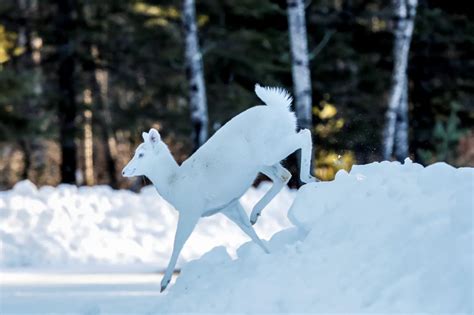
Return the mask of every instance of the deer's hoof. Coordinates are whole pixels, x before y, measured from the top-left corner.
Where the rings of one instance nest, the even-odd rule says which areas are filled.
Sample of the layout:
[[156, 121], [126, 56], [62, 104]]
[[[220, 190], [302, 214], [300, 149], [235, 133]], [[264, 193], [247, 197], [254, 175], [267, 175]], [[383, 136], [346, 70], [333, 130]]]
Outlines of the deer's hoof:
[[258, 218], [258, 217], [262, 214], [258, 213], [254, 215], [252, 213], [250, 220], [251, 224], [253, 225], [257, 222]]
[[167, 287], [170, 281], [171, 280], [168, 280], [164, 283], [162, 282], [160, 290], [160, 293], [162, 293]]
[[310, 183], [316, 182], [318, 181], [317, 178], [310, 175], [308, 175], [306, 179], [302, 179], [302, 180], [305, 184]]

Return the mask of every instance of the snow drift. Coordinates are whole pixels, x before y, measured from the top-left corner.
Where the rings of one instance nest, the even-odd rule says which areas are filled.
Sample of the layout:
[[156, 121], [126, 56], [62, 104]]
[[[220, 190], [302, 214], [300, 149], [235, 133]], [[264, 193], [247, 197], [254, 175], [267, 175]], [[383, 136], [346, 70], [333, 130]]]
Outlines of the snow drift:
[[200, 259], [186, 264], [176, 283], [160, 301], [155, 310], [159, 314], [167, 312], [293, 312], [380, 312], [473, 313], [473, 187], [474, 173], [472, 168], [456, 169], [442, 162], [425, 168], [408, 160], [404, 164], [385, 162], [353, 167], [350, 173], [340, 171], [333, 182], [323, 182], [302, 186], [288, 215], [295, 227], [276, 233], [268, 243], [272, 253], [267, 255], [249, 241], [237, 250], [238, 259], [233, 260], [223, 247], [215, 248]]
[[[171, 254], [178, 213], [157, 194], [153, 187], [146, 187], [138, 194], [127, 191], [115, 191], [106, 186], [88, 187], [77, 187], [64, 184], [56, 188], [50, 187], [36, 188], [29, 180], [18, 183], [11, 191], [0, 192], [0, 267], [5, 268], [53, 269], [82, 270], [89, 272], [93, 270], [99, 271], [164, 270]], [[181, 262], [197, 258], [214, 247], [220, 245], [226, 246], [231, 252], [249, 239], [236, 225], [222, 215], [200, 219], [196, 229], [183, 250]], [[265, 213], [265, 221], [257, 224], [256, 229], [261, 237], [268, 238], [274, 233], [291, 225], [285, 215], [293, 200], [294, 193], [287, 188], [271, 203]], [[269, 183], [264, 183], [258, 188], [252, 188], [240, 199], [248, 212], [270, 187]]]

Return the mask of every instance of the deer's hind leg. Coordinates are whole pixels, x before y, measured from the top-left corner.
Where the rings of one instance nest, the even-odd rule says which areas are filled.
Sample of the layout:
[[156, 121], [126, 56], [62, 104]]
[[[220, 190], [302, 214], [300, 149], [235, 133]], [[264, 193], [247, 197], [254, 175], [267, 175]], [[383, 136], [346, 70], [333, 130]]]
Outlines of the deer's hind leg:
[[297, 150], [301, 149], [300, 172], [300, 180], [305, 183], [314, 182], [316, 179], [311, 174], [312, 146], [312, 141], [311, 132], [307, 129], [303, 129], [297, 133], [288, 135], [281, 140], [276, 148], [265, 157], [265, 165], [273, 165], [279, 162]]
[[239, 226], [244, 233], [245, 233], [256, 243], [267, 253], [269, 253], [269, 250], [258, 236], [250, 223], [246, 213], [239, 201], [233, 203], [226, 208], [222, 210], [222, 213], [233, 222]]
[[279, 163], [275, 163], [277, 164], [270, 166], [266, 166], [260, 170], [261, 172], [272, 180], [273, 184], [271, 188], [256, 204], [253, 209], [250, 218], [251, 225], [255, 224], [262, 211], [281, 190], [288, 182], [291, 177], [291, 173]]
[[317, 179], [311, 175], [312, 148], [312, 138], [311, 133], [309, 129], [303, 129], [296, 135], [300, 142], [301, 155], [300, 166], [300, 180], [305, 183], [313, 182]]

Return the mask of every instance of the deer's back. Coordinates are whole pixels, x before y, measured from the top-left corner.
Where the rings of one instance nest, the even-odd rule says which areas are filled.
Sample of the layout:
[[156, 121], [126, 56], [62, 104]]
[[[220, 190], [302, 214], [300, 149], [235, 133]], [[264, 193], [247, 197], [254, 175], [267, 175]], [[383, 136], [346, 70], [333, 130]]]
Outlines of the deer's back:
[[187, 160], [180, 166], [180, 173], [187, 178], [188, 185], [192, 185], [203, 194], [203, 198], [214, 206], [225, 203], [230, 200], [241, 197], [251, 185], [263, 166], [262, 162], [265, 154], [279, 145], [281, 137], [290, 132], [294, 132], [296, 127], [293, 113], [279, 109], [275, 110], [267, 106], [255, 106], [236, 116], [222, 127], [200, 148]]

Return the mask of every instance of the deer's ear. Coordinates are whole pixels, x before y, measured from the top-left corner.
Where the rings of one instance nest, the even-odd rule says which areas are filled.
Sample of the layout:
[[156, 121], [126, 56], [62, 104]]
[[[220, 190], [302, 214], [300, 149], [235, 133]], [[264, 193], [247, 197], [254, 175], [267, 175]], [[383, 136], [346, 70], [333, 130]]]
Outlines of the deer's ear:
[[149, 136], [148, 138], [148, 133], [147, 132], [143, 132], [142, 135], [142, 136], [144, 142], [148, 142]]
[[161, 139], [159, 134], [157, 130], [153, 128], [151, 128], [148, 134], [149, 142], [154, 145], [155, 144], [157, 144]]

